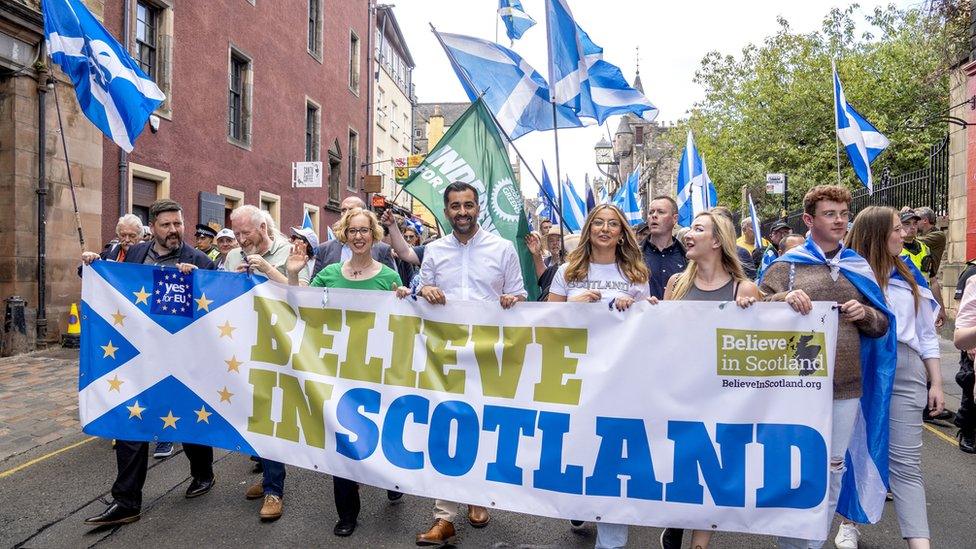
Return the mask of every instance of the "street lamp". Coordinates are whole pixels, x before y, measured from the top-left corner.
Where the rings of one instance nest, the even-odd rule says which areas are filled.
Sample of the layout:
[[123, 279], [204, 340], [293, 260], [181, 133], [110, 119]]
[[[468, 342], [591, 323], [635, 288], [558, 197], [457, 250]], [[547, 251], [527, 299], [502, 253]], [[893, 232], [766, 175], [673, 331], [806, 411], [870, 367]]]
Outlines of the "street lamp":
[[616, 184], [619, 184], [616, 178], [611, 171], [612, 167], [618, 165], [614, 154], [613, 147], [604, 136], [600, 140], [594, 147], [595, 158], [597, 167], [600, 173]]

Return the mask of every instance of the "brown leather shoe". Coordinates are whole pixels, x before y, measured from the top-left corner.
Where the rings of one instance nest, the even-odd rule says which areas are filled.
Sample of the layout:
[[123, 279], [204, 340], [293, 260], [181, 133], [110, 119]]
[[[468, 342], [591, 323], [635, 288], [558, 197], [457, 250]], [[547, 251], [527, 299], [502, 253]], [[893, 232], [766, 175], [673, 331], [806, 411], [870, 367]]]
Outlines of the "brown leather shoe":
[[259, 499], [264, 496], [263, 481], [258, 481], [253, 484], [249, 486], [245, 493], [246, 499], [251, 500]]
[[467, 517], [472, 527], [479, 528], [484, 528], [489, 522], [491, 517], [488, 511], [485, 507], [473, 505], [468, 505], [468, 512]]
[[431, 528], [425, 533], [416, 535], [416, 544], [419, 546], [441, 546], [454, 542], [456, 538], [456, 534], [455, 529], [452, 523], [443, 519], [437, 519]]
[[260, 511], [260, 516], [261, 520], [269, 521], [278, 519], [281, 517], [283, 510], [283, 503], [282, 498], [269, 494], [264, 497], [263, 505]]

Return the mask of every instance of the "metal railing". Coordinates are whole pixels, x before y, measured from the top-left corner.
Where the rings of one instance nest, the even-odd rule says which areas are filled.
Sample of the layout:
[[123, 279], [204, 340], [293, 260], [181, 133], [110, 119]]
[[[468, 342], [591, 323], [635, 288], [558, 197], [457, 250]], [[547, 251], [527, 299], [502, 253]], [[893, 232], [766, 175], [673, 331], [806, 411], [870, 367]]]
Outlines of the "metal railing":
[[[949, 136], [947, 135], [941, 140], [932, 146], [927, 167], [907, 173], [893, 176], [887, 168], [883, 172], [871, 195], [865, 187], [853, 192], [851, 210], [853, 215], [868, 206], [875, 205], [888, 206], [898, 210], [905, 206], [916, 208], [924, 206], [932, 208], [938, 216], [948, 215], [949, 173]], [[785, 221], [797, 234], [806, 234], [807, 228], [802, 221], [802, 208], [789, 212]], [[762, 234], [766, 235], [773, 224], [782, 219], [778, 217], [764, 220], [761, 224]]]

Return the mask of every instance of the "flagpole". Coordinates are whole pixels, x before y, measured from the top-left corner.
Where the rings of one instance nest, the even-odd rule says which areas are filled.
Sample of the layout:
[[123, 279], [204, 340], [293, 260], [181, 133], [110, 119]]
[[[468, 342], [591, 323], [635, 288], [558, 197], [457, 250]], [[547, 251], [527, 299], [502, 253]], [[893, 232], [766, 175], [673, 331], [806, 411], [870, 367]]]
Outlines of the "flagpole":
[[85, 251], [85, 244], [76, 195], [68, 154], [68, 152], [62, 118], [57, 87], [57, 83], [55, 81], [54, 90], [55, 102], [61, 139], [65, 160], [68, 182], [73, 205], [73, 209], [80, 245], [83, 252]]
[[[501, 134], [514, 151], [517, 157], [524, 166], [542, 192], [548, 197], [559, 218], [561, 226], [565, 224], [565, 220], [562, 212], [561, 191], [561, 187], [557, 189], [559, 204], [554, 204], [552, 198], [544, 188], [539, 178], [534, 172], [509, 135], [502, 126], [490, 108], [486, 109]], [[473, 90], [477, 89], [470, 80], [466, 72], [460, 69], [449, 48], [447, 48], [438, 32], [431, 22], [429, 24], [431, 29], [455, 70], [455, 72], [463, 77], [466, 83], [468, 88]], [[479, 97], [483, 96], [483, 91]]]
[[[560, 165], [560, 160], [558, 136], [557, 111], [556, 108], [555, 97], [550, 93], [552, 109], [554, 129], [553, 127], [554, 142], [556, 157], [556, 178], [559, 183], [557, 189], [558, 199], [561, 207], [562, 205], [562, 185]], [[560, 239], [564, 244], [565, 232], [565, 223], [560, 215], [561, 219], [560, 228]]]
[[839, 114], [837, 110], [838, 105], [837, 88], [837, 82], [838, 78], [836, 68], [835, 59], [832, 59], [832, 86], [834, 101], [835, 143], [837, 179], [838, 185], [842, 185], [841, 180], [840, 153], [839, 128], [838, 121]]

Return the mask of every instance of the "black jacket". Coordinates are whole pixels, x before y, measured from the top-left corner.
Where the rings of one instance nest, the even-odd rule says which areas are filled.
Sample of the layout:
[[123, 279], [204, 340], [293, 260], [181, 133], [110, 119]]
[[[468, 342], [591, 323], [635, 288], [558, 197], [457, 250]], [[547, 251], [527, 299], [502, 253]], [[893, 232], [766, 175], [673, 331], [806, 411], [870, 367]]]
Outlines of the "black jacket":
[[[184, 242], [181, 246], [178, 263], [191, 263], [199, 268], [204, 269], [211, 270], [215, 269], [215, 264], [206, 254], [190, 246]], [[130, 247], [123, 262], [130, 263], [143, 263], [153, 242], [153, 241], [138, 243]]]

